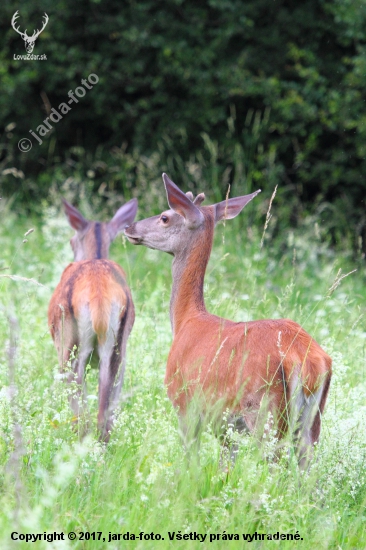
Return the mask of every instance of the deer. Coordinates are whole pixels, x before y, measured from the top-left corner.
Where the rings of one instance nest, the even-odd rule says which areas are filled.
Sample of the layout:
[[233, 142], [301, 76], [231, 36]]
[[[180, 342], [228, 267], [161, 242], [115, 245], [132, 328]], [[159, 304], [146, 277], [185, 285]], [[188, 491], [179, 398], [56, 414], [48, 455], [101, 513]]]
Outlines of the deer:
[[19, 16], [19, 11], [17, 10], [12, 17], [11, 24], [14, 30], [21, 36], [25, 43], [25, 48], [28, 54], [32, 53], [34, 48], [35, 42], [48, 23], [49, 19], [48, 15], [45, 12], [43, 17], [44, 19], [41, 30], [35, 30], [30, 38], [27, 34], [27, 30], [21, 32], [19, 27], [16, 27], [17, 20]]
[[[166, 367], [165, 380], [168, 395], [178, 413], [180, 432], [187, 447], [199, 437], [199, 427], [210, 412], [216, 408], [221, 413], [229, 410], [229, 417], [238, 431], [256, 432], [263, 423], [263, 412], [271, 413], [276, 422], [276, 436], [280, 441], [288, 431], [292, 430], [299, 465], [304, 468], [312, 458], [313, 447], [320, 437], [321, 420], [330, 384], [332, 360], [314, 339], [297, 323], [288, 319], [268, 319], [240, 322], [234, 322], [209, 313], [206, 308], [203, 293], [205, 272], [211, 253], [215, 226], [219, 221], [235, 218], [260, 191], [226, 200], [209, 206], [200, 206], [206, 197], [203, 192], [194, 197], [190, 191], [185, 194], [164, 172], [163, 177], [169, 209], [160, 214], [131, 224], [124, 232], [131, 243], [166, 252], [173, 256], [172, 269], [172, 287], [170, 303], [170, 318], [173, 336]], [[188, 411], [194, 402], [196, 417], [193, 430]]]
[[127, 284], [124, 270], [116, 263], [108, 258], [110, 244], [121, 231], [134, 220], [137, 210], [137, 200], [133, 199], [119, 208], [111, 220], [103, 223], [88, 220], [71, 204], [63, 200], [64, 210], [70, 226], [76, 231], [70, 242], [74, 255], [74, 261], [66, 267], [49, 303], [48, 319], [51, 335], [57, 350], [61, 372], [69, 384], [75, 380], [78, 388], [69, 399], [76, 423], [82, 412], [86, 410], [86, 387], [84, 375], [87, 362], [96, 348], [99, 359], [98, 424], [99, 437], [101, 441], [108, 442], [113, 423], [113, 413], [120, 399], [126, 360], [126, 347], [128, 338], [134, 324], [135, 314], [131, 292]]

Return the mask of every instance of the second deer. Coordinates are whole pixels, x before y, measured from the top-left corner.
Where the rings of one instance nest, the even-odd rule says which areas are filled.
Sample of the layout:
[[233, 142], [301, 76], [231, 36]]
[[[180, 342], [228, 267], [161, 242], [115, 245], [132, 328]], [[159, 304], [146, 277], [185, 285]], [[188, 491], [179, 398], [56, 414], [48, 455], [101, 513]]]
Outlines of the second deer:
[[99, 401], [98, 424], [101, 439], [108, 442], [112, 423], [112, 414], [119, 400], [124, 375], [127, 340], [132, 328], [135, 316], [132, 298], [123, 269], [108, 258], [110, 244], [120, 231], [132, 223], [137, 211], [137, 199], [132, 199], [120, 208], [109, 223], [87, 221], [76, 208], [64, 200], [64, 209], [70, 225], [77, 232], [70, 241], [74, 254], [74, 262], [66, 267], [49, 303], [48, 318], [51, 334], [58, 352], [61, 370], [67, 372], [67, 364], [72, 363], [67, 375], [69, 383], [74, 379], [78, 385], [78, 392], [70, 399], [74, 414], [78, 417], [85, 403], [85, 389], [84, 372], [87, 361], [96, 347], [99, 357]]
[[313, 444], [320, 438], [321, 416], [324, 408], [331, 379], [331, 359], [308, 333], [298, 324], [288, 319], [264, 320], [236, 323], [208, 313], [205, 306], [203, 292], [204, 277], [212, 246], [215, 225], [221, 220], [234, 218], [259, 192], [231, 199], [209, 206], [200, 206], [205, 197], [201, 193], [193, 200], [192, 192], [184, 193], [163, 173], [169, 209], [159, 215], [136, 222], [124, 231], [130, 243], [168, 252], [174, 256], [172, 267], [173, 281], [170, 305], [170, 316], [173, 334], [173, 340], [168, 359], [165, 378], [168, 394], [178, 411], [181, 430], [187, 437], [189, 428], [187, 414], [190, 403], [198, 401], [199, 410], [197, 425], [210, 409], [217, 407], [222, 411], [229, 410], [237, 425], [253, 432], [261, 421], [261, 412], [265, 408], [274, 414], [277, 424], [277, 434], [280, 439], [290, 428], [294, 433], [299, 461], [304, 466], [311, 457]]

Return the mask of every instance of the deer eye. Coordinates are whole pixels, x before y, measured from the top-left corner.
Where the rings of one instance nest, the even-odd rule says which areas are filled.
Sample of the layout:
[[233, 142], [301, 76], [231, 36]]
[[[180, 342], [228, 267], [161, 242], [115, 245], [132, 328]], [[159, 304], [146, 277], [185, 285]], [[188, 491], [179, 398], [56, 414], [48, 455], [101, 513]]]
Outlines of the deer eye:
[[169, 219], [166, 215], [162, 215], [160, 218], [161, 220], [164, 224], [168, 223]]

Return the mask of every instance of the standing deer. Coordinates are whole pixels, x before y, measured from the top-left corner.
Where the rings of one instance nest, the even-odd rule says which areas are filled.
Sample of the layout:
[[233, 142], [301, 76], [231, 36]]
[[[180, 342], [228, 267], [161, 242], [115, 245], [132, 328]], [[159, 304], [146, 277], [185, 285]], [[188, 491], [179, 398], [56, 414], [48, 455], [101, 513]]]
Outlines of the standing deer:
[[205, 197], [202, 192], [193, 200], [192, 192], [185, 194], [163, 173], [163, 179], [170, 209], [159, 215], [134, 223], [124, 231], [130, 243], [168, 252], [174, 256], [172, 267], [173, 283], [170, 305], [170, 315], [173, 339], [167, 363], [165, 381], [169, 397], [178, 411], [181, 431], [187, 439], [189, 427], [187, 413], [188, 405], [199, 397], [199, 416], [196, 429], [207, 411], [216, 406], [221, 411], [229, 410], [236, 425], [253, 432], [261, 420], [260, 410], [265, 405], [277, 420], [277, 434], [280, 439], [291, 428], [294, 433], [299, 460], [302, 466], [311, 458], [313, 444], [318, 441], [321, 427], [321, 415], [325, 405], [331, 377], [331, 359], [315, 341], [296, 323], [287, 319], [233, 322], [208, 313], [205, 306], [203, 294], [204, 277], [212, 246], [215, 225], [222, 220], [234, 218], [260, 191], [245, 196], [233, 198], [210, 206], [200, 206]]
[[[119, 265], [108, 259], [110, 244], [121, 231], [134, 220], [137, 210], [137, 199], [132, 199], [120, 208], [109, 223], [94, 222], [86, 220], [79, 211], [65, 200], [63, 202], [66, 215], [71, 226], [77, 232], [70, 241], [74, 254], [74, 262], [66, 267], [50, 301], [48, 311], [48, 320], [52, 337], [58, 352], [61, 371], [67, 371], [67, 363], [71, 361], [72, 371], [67, 373], [68, 381], [76, 380], [79, 390], [71, 399], [71, 405], [75, 415], [79, 416], [85, 402], [85, 389], [84, 372], [86, 363], [94, 348], [97, 347], [100, 362], [99, 383], [99, 401], [98, 424], [101, 439], [107, 442], [112, 424], [112, 414], [119, 400], [123, 381], [127, 340], [133, 326], [135, 315], [131, 293], [126, 281], [125, 273]], [[73, 351], [75, 345], [78, 349], [77, 356]]]

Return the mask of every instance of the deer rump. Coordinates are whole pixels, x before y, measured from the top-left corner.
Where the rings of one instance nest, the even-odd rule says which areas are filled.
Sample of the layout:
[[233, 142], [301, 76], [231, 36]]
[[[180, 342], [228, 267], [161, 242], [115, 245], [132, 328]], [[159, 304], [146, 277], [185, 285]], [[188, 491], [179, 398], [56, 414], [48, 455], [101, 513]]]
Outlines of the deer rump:
[[[170, 398], [183, 417], [186, 413], [190, 402], [197, 396], [203, 409], [212, 410], [217, 414], [225, 410], [244, 421], [247, 430], [254, 431], [260, 421], [259, 412], [264, 404], [264, 412], [272, 411], [277, 423], [277, 436], [282, 437], [289, 428], [300, 434], [306, 446], [318, 440], [321, 426], [321, 417], [327, 396], [330, 380], [331, 359], [313, 339], [296, 323], [288, 319], [252, 321], [243, 323], [235, 323], [209, 314], [206, 321], [204, 315], [187, 321], [175, 337], [169, 356], [165, 380]], [[193, 333], [199, 335], [197, 343], [192, 338]]]
[[85, 260], [71, 264], [64, 270], [60, 282], [56, 288], [49, 305], [49, 320], [52, 338], [56, 341], [60, 339], [62, 330], [65, 347], [69, 342], [78, 347], [81, 343], [81, 335], [87, 334], [89, 339], [95, 338], [100, 346], [105, 344], [108, 339], [113, 338], [114, 344], [118, 345], [118, 335], [121, 327], [121, 323], [133, 305], [129, 290], [125, 282], [125, 273], [119, 265], [109, 260]]
[[[97, 260], [84, 260], [72, 263], [65, 270], [50, 302], [49, 309], [49, 324], [51, 328], [51, 334], [57, 348], [62, 371], [67, 372], [68, 381], [76, 380], [81, 391], [70, 401], [75, 414], [79, 416], [81, 411], [85, 409], [85, 394], [84, 371], [86, 363], [97, 343], [99, 360], [99, 393], [98, 427], [103, 441], [107, 442], [113, 422], [112, 414], [118, 403], [124, 376], [126, 344], [134, 322], [135, 315], [132, 297], [125, 281], [125, 274], [121, 267], [113, 261], [99, 259]], [[78, 348], [74, 358], [71, 353], [75, 346]]]

